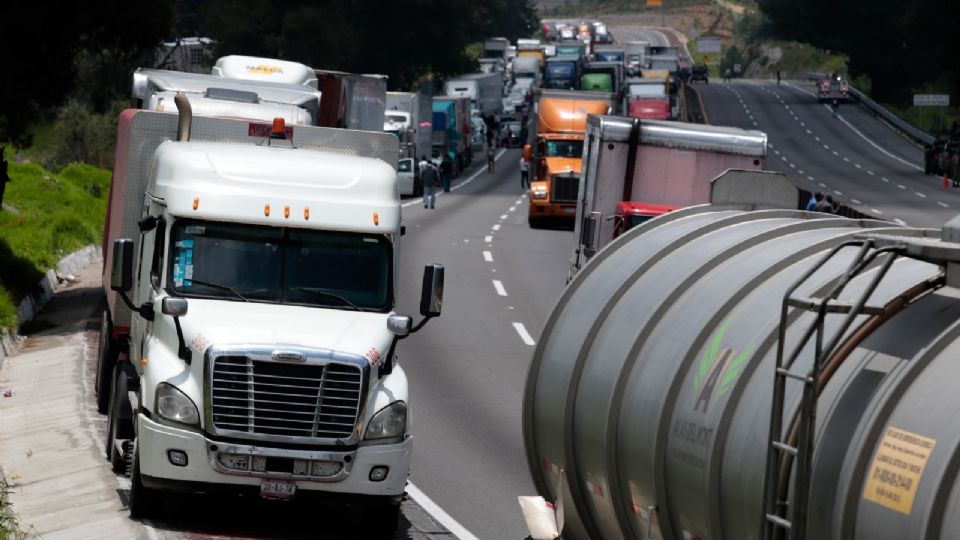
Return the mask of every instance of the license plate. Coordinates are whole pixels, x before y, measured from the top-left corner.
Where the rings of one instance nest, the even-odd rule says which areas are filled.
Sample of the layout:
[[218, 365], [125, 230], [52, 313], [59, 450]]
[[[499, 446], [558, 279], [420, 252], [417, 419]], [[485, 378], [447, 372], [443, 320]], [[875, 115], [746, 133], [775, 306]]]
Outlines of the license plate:
[[563, 212], [567, 214], [575, 214], [576, 212], [576, 208], [574, 207], [565, 207], [564, 209], [563, 207]]
[[286, 480], [262, 479], [260, 487], [260, 493], [262, 498], [277, 500], [289, 500], [294, 497], [296, 489], [296, 482]]

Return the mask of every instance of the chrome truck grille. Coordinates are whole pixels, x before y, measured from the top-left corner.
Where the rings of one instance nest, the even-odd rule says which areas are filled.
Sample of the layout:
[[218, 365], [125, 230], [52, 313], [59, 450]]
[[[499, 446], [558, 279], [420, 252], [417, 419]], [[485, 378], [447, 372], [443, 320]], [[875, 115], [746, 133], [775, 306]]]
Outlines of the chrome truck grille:
[[207, 419], [212, 422], [213, 431], [218, 434], [265, 440], [312, 442], [336, 441], [349, 442], [356, 439], [355, 432], [364, 392], [364, 369], [357, 363], [318, 362], [296, 363], [275, 360], [268, 355], [262, 359], [254, 355], [227, 355], [211, 357], [208, 372], [209, 403]]
[[553, 202], [564, 203], [576, 203], [579, 186], [579, 177], [574, 175], [557, 175], [553, 177], [551, 194]]

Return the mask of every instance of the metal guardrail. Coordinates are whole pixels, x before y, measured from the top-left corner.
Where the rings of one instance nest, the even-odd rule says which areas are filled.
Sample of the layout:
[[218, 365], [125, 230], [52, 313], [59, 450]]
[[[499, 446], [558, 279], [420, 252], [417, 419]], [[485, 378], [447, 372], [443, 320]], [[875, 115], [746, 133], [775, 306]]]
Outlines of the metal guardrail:
[[[900, 118], [873, 100], [861, 91], [850, 85], [850, 94], [869, 110], [882, 119], [913, 140], [922, 144], [928, 145], [934, 143], [936, 139], [934, 136], [919, 129]], [[812, 72], [807, 73], [808, 78], [818, 80], [827, 77], [827, 74]]]

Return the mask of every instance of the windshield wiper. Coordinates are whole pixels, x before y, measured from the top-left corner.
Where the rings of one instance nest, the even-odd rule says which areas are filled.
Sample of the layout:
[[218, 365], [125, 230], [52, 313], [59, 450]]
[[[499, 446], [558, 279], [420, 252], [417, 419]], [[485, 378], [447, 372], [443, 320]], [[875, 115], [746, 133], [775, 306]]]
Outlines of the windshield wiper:
[[207, 282], [202, 281], [190, 278], [192, 279], [184, 279], [187, 281], [191, 282], [191, 284], [195, 283], [200, 285], [209, 287], [220, 290], [226, 291], [231, 293], [245, 302], [249, 302], [250, 301], [233, 288], [224, 285]]
[[304, 291], [319, 296], [336, 299], [358, 311], [362, 311], [364, 310], [348, 299], [342, 296], [323, 288], [305, 287], [292, 287], [291, 290]]

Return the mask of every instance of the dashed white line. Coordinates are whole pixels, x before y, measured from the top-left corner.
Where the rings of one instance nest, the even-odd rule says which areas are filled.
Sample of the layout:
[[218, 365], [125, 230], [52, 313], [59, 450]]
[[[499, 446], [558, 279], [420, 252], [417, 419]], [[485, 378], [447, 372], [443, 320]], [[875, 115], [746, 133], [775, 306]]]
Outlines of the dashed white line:
[[825, 183], [821, 182], [819, 184], [822, 188], [826, 188], [827, 187]]
[[842, 196], [843, 194], [844, 193], [838, 190], [834, 190], [834, 193], [839, 196]]
[[949, 208], [949, 205], [946, 203], [939, 201], [938, 200], [937, 204], [945, 208]]
[[862, 169], [862, 166], [859, 164], [854, 164], [855, 167], [859, 169]]
[[518, 322], [512, 322], [513, 326], [520, 337], [526, 345], [535, 347], [536, 343], [531, 336], [522, 323]]
[[508, 210], [510, 212], [512, 212], [516, 210], [516, 207], [515, 206], [511, 206]]
[[785, 162], [788, 161], [786, 157], [785, 156], [781, 156], [781, 160]]
[[489, 251], [482, 251], [485, 262], [494, 262], [494, 260], [491, 252]]
[[795, 164], [794, 163], [790, 163], [789, 166], [792, 168], [796, 168]]
[[850, 161], [851, 160], [847, 157], [843, 157], [843, 159], [844, 161], [849, 163]]
[[814, 177], [809, 175], [807, 176], [808, 180], [813, 181], [815, 181]]
[[857, 199], [852, 198], [851, 201], [853, 204], [857, 204], [857, 205], [861, 204], [861, 201]]
[[501, 230], [499, 229], [501, 228], [500, 224], [496, 224], [492, 226], [492, 230], [495, 231]]
[[898, 184], [897, 187], [903, 190], [906, 190], [906, 187], [904, 185], [900, 184]]
[[484, 242], [487, 243], [491, 243], [493, 238], [493, 236], [492, 235], [488, 235], [484, 237]]
[[812, 131], [809, 129], [807, 129], [805, 130], [808, 135], [812, 135]]
[[522, 199], [517, 199], [514, 203], [518, 205], [522, 203]]
[[818, 142], [822, 141], [821, 140], [818, 136], [815, 136], [814, 139]]
[[867, 173], [872, 176], [876, 176], [875, 175], [874, 171], [870, 170], [867, 170]]
[[503, 220], [507, 219], [508, 215], [506, 214], [502, 214], [500, 217], [501, 220]]
[[799, 173], [797, 174], [803, 175], [805, 174], [803, 170], [801, 169], [797, 171]]
[[501, 281], [499, 280], [492, 280], [493, 285], [498, 295], [506, 297], [508, 295]]
[[776, 155], [780, 155], [780, 151], [775, 149], [774, 152]]
[[920, 192], [915, 192], [915, 196], [916, 195], [921, 198], [926, 198], [926, 195]]
[[425, 510], [429, 514], [454, 535], [458, 540], [478, 540], [476, 536], [471, 533], [430, 499], [411, 482], [407, 482], [406, 493]]
[[890, 182], [890, 180], [889, 179], [885, 177], [881, 177], [882, 181], [886, 182]]
[[903, 226], [907, 225], [906, 224], [906, 222], [901, 219], [897, 218], [894, 218], [893, 222], [894, 221], [899, 224]]
[[883, 212], [878, 209], [874, 208], [871, 208], [871, 212], [878, 215], [883, 215]]

